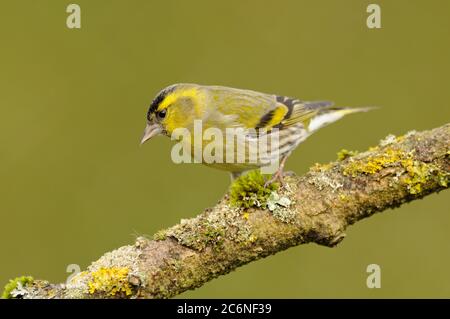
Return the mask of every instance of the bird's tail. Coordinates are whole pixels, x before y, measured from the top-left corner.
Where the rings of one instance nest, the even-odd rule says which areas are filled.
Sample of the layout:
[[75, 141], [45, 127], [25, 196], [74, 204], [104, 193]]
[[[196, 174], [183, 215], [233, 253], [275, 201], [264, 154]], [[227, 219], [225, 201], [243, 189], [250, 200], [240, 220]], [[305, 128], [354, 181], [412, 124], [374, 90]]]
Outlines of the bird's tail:
[[319, 129], [340, 119], [346, 115], [359, 112], [365, 112], [379, 108], [375, 107], [369, 106], [371, 107], [334, 107], [326, 108], [320, 111], [317, 115], [312, 118], [308, 128], [309, 128], [310, 133]]
[[366, 107], [334, 107], [327, 110], [325, 111], [332, 112], [337, 112], [343, 115], [343, 116], [348, 114], [360, 112], [367, 112], [379, 108], [375, 106], [368, 106]]

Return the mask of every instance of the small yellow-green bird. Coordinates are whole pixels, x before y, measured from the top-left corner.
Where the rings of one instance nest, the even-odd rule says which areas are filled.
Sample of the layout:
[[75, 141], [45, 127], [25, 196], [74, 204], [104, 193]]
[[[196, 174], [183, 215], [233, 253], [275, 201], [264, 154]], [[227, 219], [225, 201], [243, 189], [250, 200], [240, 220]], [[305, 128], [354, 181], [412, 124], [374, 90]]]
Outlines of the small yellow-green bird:
[[[147, 124], [142, 139], [141, 144], [157, 135], [165, 135], [170, 137], [176, 128], [184, 128], [194, 134], [194, 122], [200, 119], [204, 130], [210, 128], [217, 128], [227, 137], [227, 129], [240, 129], [248, 138], [245, 143], [253, 145], [250, 141], [259, 142], [262, 136], [266, 137], [278, 132], [277, 155], [280, 159], [278, 168], [269, 183], [278, 180], [283, 183], [283, 169], [286, 159], [297, 146], [314, 132], [328, 124], [338, 120], [347, 114], [369, 110], [369, 107], [360, 108], [334, 107], [332, 102], [324, 101], [304, 101], [289, 97], [221, 86], [209, 86], [194, 84], [175, 84], [161, 90], [151, 103], [147, 113]], [[231, 172], [233, 179], [246, 171], [267, 165], [269, 160], [267, 156], [256, 155], [251, 162], [248, 158], [244, 161], [231, 161], [202, 162], [203, 164]], [[236, 152], [236, 147], [231, 150], [225, 147], [224, 153], [229, 152]], [[246, 158], [256, 151], [246, 150]], [[194, 152], [191, 142], [190, 148], [192, 157]], [[265, 134], [257, 133], [264, 130]]]

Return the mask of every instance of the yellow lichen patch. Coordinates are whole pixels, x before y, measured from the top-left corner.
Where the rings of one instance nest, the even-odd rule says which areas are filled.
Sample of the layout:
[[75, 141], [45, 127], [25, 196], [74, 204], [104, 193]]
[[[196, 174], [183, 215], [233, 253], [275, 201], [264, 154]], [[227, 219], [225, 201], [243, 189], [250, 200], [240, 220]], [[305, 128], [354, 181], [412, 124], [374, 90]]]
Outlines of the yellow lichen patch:
[[373, 156], [371, 156], [366, 159], [358, 161], [352, 161], [343, 169], [343, 175], [355, 177], [359, 174], [364, 174], [368, 175], [377, 173], [384, 168], [388, 167], [400, 162], [405, 156], [401, 151], [388, 148], [384, 153]]
[[449, 174], [445, 173], [440, 170], [435, 165], [423, 163], [423, 162], [413, 160], [412, 158], [408, 158], [401, 161], [402, 166], [404, 167], [408, 174], [408, 176], [402, 181], [405, 183], [410, 194], [420, 194], [423, 190], [423, 185], [433, 179], [441, 186], [446, 187], [448, 186]]
[[132, 293], [132, 288], [128, 280], [128, 276], [129, 270], [127, 267], [112, 267], [110, 268], [101, 268], [91, 274], [92, 278], [88, 283], [89, 289], [89, 294], [99, 293], [103, 293], [112, 296], [123, 293], [127, 296], [130, 296]]
[[343, 174], [349, 176], [356, 177], [360, 174], [368, 175], [377, 173], [384, 168], [397, 166], [402, 168], [404, 176], [399, 180], [401, 185], [405, 186], [410, 194], [420, 194], [423, 190], [424, 183], [435, 182], [444, 187], [448, 187], [449, 178], [449, 174], [441, 170], [435, 165], [415, 160], [412, 153], [406, 153], [396, 149], [388, 148], [383, 154], [375, 155], [359, 161], [351, 161], [348, 165], [344, 167]]

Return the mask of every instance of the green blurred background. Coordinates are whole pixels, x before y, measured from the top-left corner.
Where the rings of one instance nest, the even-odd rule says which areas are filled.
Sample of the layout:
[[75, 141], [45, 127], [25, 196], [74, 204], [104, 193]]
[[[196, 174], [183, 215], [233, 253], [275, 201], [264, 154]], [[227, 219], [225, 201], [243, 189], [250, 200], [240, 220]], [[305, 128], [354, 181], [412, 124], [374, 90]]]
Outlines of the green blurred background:
[[[55, 282], [65, 281], [67, 264], [78, 264], [83, 268], [107, 251], [132, 242], [137, 235], [150, 234], [214, 205], [228, 188], [229, 174], [198, 165], [175, 165], [170, 158], [171, 141], [161, 137], [139, 148], [148, 104], [161, 88], [177, 82], [225, 85], [287, 95], [309, 100], [328, 99], [349, 106], [382, 105], [379, 111], [351, 116], [321, 131], [300, 146], [288, 162], [287, 168], [301, 174], [316, 162], [329, 162], [340, 148], [364, 150], [390, 133], [397, 134], [440, 126], [449, 121], [450, 27], [450, 1], [263, 1], [136, 1], [76, 1], [81, 7], [82, 29], [73, 31], [66, 27], [67, 1], [9, 1], [1, 3], [0, 34], [0, 255], [0, 285], [15, 276], [28, 274]], [[348, 237], [337, 248], [331, 249], [313, 245], [300, 246], [243, 267], [179, 297], [280, 297], [293, 298], [316, 297], [450, 297], [450, 232], [449, 195], [448, 191], [372, 217], [348, 229]], [[371, 30], [366, 27], [366, 6], [372, 2], [380, 3], [382, 10], [382, 29]], [[382, 289], [367, 289], [365, 268], [372, 263], [380, 264], [382, 273]]]

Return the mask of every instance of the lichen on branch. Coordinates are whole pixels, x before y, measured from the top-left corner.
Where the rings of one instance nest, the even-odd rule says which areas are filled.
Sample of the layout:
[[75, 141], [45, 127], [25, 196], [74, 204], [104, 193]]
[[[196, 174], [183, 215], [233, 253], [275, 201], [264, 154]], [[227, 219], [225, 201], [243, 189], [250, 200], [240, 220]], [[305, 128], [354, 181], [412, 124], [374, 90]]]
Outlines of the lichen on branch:
[[312, 242], [331, 247], [337, 245], [345, 236], [345, 228], [357, 221], [382, 211], [448, 188], [450, 176], [450, 123], [432, 130], [421, 132], [413, 131], [398, 137], [390, 135], [365, 152], [359, 152], [343, 150], [337, 153], [338, 160], [325, 164], [316, 164], [304, 176], [285, 176], [286, 187], [263, 188], [265, 179], [256, 171], [237, 180], [217, 205], [190, 219], [184, 219], [177, 225], [157, 232], [151, 240], [140, 236], [133, 245], [125, 246], [106, 254], [66, 284], [53, 284], [40, 280], [11, 281], [4, 296], [18, 298], [169, 298], [189, 289], [193, 289], [240, 266], [296, 245]]

